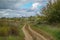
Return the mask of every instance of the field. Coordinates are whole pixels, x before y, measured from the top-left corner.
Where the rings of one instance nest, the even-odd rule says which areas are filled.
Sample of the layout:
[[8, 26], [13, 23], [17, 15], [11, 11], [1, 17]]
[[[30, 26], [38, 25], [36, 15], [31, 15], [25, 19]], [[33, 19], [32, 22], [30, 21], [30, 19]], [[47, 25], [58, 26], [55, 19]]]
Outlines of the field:
[[[32, 29], [33, 29], [40, 33], [39, 31], [41, 30], [47, 33], [53, 37], [54, 39], [55, 40], [60, 40], [60, 26], [59, 28], [60, 25], [48, 25], [42, 24], [44, 25], [36, 25], [34, 26], [33, 24]], [[47, 36], [46, 34], [45, 36]], [[43, 33], [43, 35], [44, 35], [44, 34]]]
[[0, 40], [24, 40], [23, 37], [24, 39], [24, 35], [21, 29], [23, 25], [24, 24], [20, 23], [20, 21], [18, 19], [16, 20], [12, 18], [12, 19], [11, 19], [4, 18], [0, 19]]

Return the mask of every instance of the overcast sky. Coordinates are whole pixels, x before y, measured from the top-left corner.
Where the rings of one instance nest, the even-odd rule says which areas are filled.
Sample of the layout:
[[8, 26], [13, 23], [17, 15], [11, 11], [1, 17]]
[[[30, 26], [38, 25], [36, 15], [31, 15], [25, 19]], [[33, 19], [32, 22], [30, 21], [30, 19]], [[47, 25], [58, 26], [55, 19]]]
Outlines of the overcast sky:
[[47, 4], [47, 0], [0, 0], [0, 17], [17, 17], [26, 16], [24, 17], [29, 16], [33, 16], [39, 13], [39, 10], [40, 12], [42, 8]]

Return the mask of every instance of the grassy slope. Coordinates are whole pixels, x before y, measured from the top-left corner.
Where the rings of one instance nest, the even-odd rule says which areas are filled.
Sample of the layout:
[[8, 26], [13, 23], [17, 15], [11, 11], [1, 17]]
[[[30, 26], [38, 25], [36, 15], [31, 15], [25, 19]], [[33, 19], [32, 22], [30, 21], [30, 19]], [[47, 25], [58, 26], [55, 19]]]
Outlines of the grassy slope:
[[60, 28], [55, 27], [48, 25], [40, 25], [38, 26], [33, 26], [31, 27], [35, 30], [42, 30], [53, 36], [55, 40], [60, 40]]
[[[19, 26], [17, 25], [17, 27], [19, 27], [19, 36], [11, 36], [11, 35], [6, 37], [2, 37], [0, 36], [0, 40], [24, 40], [24, 35], [21, 29], [22, 29], [23, 26], [22, 24], [19, 24]], [[6, 27], [9, 27], [9, 26], [13, 27], [15, 25], [16, 22], [13, 23], [13, 21], [11, 22], [7, 20], [8, 22], [5, 21], [5, 20], [4, 21], [0, 21], [1, 22], [0, 27], [2, 27], [1, 24], [3, 25], [3, 28], [4, 28], [3, 30], [3, 32], [9, 31], [6, 29]], [[9, 23], [15, 24], [12, 26]], [[0, 28], [0, 32], [2, 28]], [[6, 31], [4, 31], [6, 29]], [[7, 26], [5, 27], [5, 26]], [[2, 20], [2, 19], [1, 20]], [[7, 24], [6, 23], [7, 23]], [[18, 23], [17, 24], [18, 24]], [[5, 24], [6, 24], [6, 25]], [[8, 24], [9, 24], [9, 25]], [[4, 28], [5, 27], [5, 28]]]
[[20, 25], [20, 35], [18, 36], [10, 36], [6, 39], [11, 40], [24, 40], [24, 35], [22, 31], [22, 27], [24, 26]]
[[0, 37], [0, 40], [24, 40], [24, 35], [21, 29], [22, 27], [22, 25], [20, 25], [20, 33], [19, 34], [21, 35], [17, 36], [13, 36], [5, 37]]

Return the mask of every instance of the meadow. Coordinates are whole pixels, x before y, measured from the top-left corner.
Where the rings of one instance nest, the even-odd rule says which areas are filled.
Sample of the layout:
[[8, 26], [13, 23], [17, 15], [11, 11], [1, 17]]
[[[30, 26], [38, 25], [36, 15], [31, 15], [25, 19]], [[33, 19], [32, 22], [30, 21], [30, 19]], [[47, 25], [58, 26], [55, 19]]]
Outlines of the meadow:
[[23, 24], [19, 22], [22, 22], [17, 18], [0, 18], [0, 40], [24, 40], [24, 35], [22, 31], [22, 28]]
[[46, 37], [48, 35], [44, 35], [46, 33], [51, 36], [52, 36], [54, 40], [60, 40], [60, 25], [52, 25], [43, 24], [39, 25], [35, 25], [34, 27], [34, 24], [31, 28], [35, 30], [40, 33], [41, 33], [41, 29], [43, 32], [46, 32], [41, 35], [43, 35]]

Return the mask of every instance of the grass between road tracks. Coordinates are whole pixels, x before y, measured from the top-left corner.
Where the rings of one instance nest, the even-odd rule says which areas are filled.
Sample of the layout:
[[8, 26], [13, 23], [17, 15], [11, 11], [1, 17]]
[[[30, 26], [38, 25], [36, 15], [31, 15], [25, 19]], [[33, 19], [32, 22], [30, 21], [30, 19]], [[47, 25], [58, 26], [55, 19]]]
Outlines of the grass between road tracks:
[[[58, 28], [58, 24], [55, 28], [55, 26], [47, 25], [42, 24], [44, 25], [37, 25], [33, 26], [33, 24], [31, 28], [35, 30], [40, 33], [41, 33], [40, 30], [41, 30], [47, 33], [52, 36], [53, 36], [54, 40], [60, 40], [60, 28]], [[45, 36], [47, 36], [46, 34]], [[43, 33], [43, 35], [44, 35], [44, 34]]]

